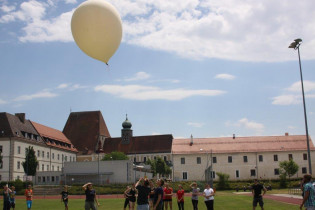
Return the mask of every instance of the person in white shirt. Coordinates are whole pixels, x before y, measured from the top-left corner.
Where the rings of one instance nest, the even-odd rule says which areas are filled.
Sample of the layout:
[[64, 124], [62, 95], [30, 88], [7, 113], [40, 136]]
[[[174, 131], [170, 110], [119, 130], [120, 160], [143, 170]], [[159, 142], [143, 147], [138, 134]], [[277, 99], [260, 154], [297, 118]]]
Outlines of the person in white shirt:
[[211, 189], [209, 184], [206, 184], [205, 189], [203, 193], [204, 201], [206, 205], [207, 209], [208, 210], [213, 210], [214, 208], [213, 209], [214, 203], [214, 197], [215, 193], [213, 189], [212, 188]]

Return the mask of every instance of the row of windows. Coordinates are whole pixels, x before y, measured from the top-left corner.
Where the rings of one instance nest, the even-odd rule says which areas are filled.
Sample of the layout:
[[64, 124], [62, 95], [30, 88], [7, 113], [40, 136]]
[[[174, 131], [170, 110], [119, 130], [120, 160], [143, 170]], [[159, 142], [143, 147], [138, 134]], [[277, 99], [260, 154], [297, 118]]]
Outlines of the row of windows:
[[58, 184], [59, 180], [59, 176], [46, 176], [48, 177], [44, 176], [39, 176], [38, 179], [38, 183], [54, 182], [57, 182]]
[[[144, 163], [149, 159], [151, 158], [143, 157], [143, 161]], [[163, 159], [165, 161], [167, 161], [167, 156], [164, 156]], [[138, 161], [136, 161], [137, 159], [138, 158], [134, 157], [133, 161], [136, 162]], [[155, 160], [158, 158], [155, 156], [152, 158]], [[140, 161], [141, 161], [141, 160], [140, 159]]]
[[[43, 151], [37, 150], [37, 157], [43, 157], [44, 159], [45, 155], [45, 152]], [[68, 161], [68, 157], [63, 155], [62, 153], [62, 160], [67, 161]], [[20, 154], [21, 154], [21, 146], [18, 146], [17, 149], [17, 153]], [[50, 152], [46, 152], [46, 158], [49, 159], [50, 157]], [[75, 157], [70, 156], [70, 162], [75, 161]], [[51, 156], [52, 159], [55, 159], [55, 153], [52, 153]], [[57, 154], [57, 160], [60, 160], [60, 154]], [[25, 148], [25, 154], [27, 153], [27, 149], [29, 148]], [[2, 149], [2, 146], [1, 147]]]
[[[53, 164], [51, 170], [49, 169], [49, 165], [46, 165], [46, 171], [55, 171], [55, 167]], [[22, 167], [22, 165], [20, 161], [17, 161], [17, 168], [19, 171]], [[43, 163], [41, 167], [41, 171], [45, 171], [45, 167]], [[56, 168], [57, 171], [60, 171], [60, 167], [58, 165]], [[38, 170], [40, 169], [39, 165], [38, 163], [37, 170]]]
[[[232, 163], [233, 161], [233, 156], [228, 156], [228, 163]], [[258, 161], [261, 162], [263, 162], [263, 155], [259, 155], [258, 157]], [[248, 156], [243, 156], [243, 162], [246, 163], [248, 162]], [[201, 157], [197, 157], [196, 162], [198, 163], [196, 164], [201, 164]], [[217, 163], [217, 157], [212, 157], [212, 163]], [[292, 154], [288, 154], [288, 158], [289, 160], [293, 160], [293, 156]], [[273, 158], [274, 156], [274, 161], [277, 162], [278, 160], [278, 155], [274, 155]], [[181, 159], [181, 164], [185, 164], [185, 159], [183, 156]], [[304, 153], [303, 156], [303, 160], [307, 160], [307, 154]]]
[[[183, 180], [187, 180], [188, 178], [188, 172], [183, 172], [182, 177]], [[256, 175], [256, 171], [255, 169], [251, 169], [250, 172], [250, 176], [251, 176], [255, 177]], [[238, 170], [235, 171], [235, 176], [236, 178], [240, 178], [240, 171]], [[274, 169], [274, 175], [280, 175], [280, 172], [278, 168]], [[307, 173], [307, 169], [306, 167], [302, 167], [302, 174], [306, 174]], [[215, 171], [211, 171], [210, 177], [214, 179], [215, 179]]]

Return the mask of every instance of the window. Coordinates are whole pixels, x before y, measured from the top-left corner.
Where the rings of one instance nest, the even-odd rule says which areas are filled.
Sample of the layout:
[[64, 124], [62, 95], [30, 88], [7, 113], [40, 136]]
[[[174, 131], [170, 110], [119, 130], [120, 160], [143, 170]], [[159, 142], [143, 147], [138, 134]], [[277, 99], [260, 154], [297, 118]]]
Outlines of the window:
[[216, 175], [215, 171], [211, 171], [210, 175], [211, 177], [211, 178], [215, 179], [215, 173]]
[[232, 163], [232, 156], [228, 156], [228, 163]]
[[56, 176], [56, 182], [59, 182], [59, 176]]
[[52, 166], [52, 171], [54, 171], [54, 166]]
[[48, 164], [46, 168], [47, 170], [48, 172], [49, 170], [49, 166]]
[[72, 157], [70, 155], [70, 162], [72, 162]]
[[40, 157], [40, 150], [38, 150], [37, 153], [37, 157]]
[[255, 169], [251, 169], [250, 172], [251, 176], [256, 176], [256, 170]]
[[44, 176], [42, 177], [43, 183], [45, 183], [45, 177]]
[[55, 157], [54, 153], [52, 153], [52, 159], [56, 158]]
[[17, 154], [21, 154], [21, 147], [19, 145], [17, 148]]
[[263, 162], [263, 155], [259, 155], [259, 162]]
[[19, 160], [17, 163], [17, 169], [20, 169], [20, 164], [21, 164]]
[[44, 164], [42, 164], [42, 171], [44, 171]]
[[181, 164], [185, 164], [185, 158], [181, 158]]
[[0, 153], [4, 152], [3, 151], [3, 147], [4, 146], [0, 145]]
[[279, 174], [279, 169], [277, 168], [275, 169], [274, 170], [274, 175], [279, 175], [280, 173]]
[[243, 162], [246, 162], [244, 163], [248, 162], [248, 157], [247, 156], [243, 156]]
[[278, 155], [274, 155], [274, 160], [275, 162], [278, 161]]
[[187, 172], [183, 172], [183, 180], [187, 180], [188, 179], [188, 175]]
[[213, 163], [217, 163], [217, 158], [215, 157], [213, 157], [212, 160]]
[[157, 159], [155, 155], [154, 158], [155, 161]]
[[44, 151], [42, 151], [42, 157], [46, 156], [44, 155]]
[[134, 164], [136, 161], [136, 157], [134, 157], [134, 162], [133, 160]]
[[38, 181], [40, 184], [41, 180], [41, 177], [38, 177]]
[[64, 155], [62, 153], [62, 161], [64, 161]]
[[146, 157], [144, 157], [143, 160], [144, 164], [147, 160]]
[[67, 156], [65, 156], [65, 161], [67, 161]]
[[57, 157], [58, 160], [60, 160], [60, 154], [58, 154]]
[[60, 171], [60, 169], [58, 165], [57, 167], [57, 171]]
[[201, 164], [201, 157], [197, 157], [197, 164]]
[[20, 180], [20, 176], [17, 176], [17, 179]]
[[25, 156], [27, 154], [28, 148], [25, 148]]
[[47, 152], [47, 159], [49, 159], [49, 152]]
[[306, 167], [302, 167], [302, 174], [306, 174], [307, 172], [307, 168]]
[[239, 170], [236, 170], [236, 174], [235, 172], [236, 178], [239, 178], [240, 177]]
[[55, 177], [53, 175], [51, 178], [52, 182], [56, 181], [55, 180]]
[[167, 156], [164, 156], [164, 161], [167, 161]]
[[2, 180], [2, 176], [0, 174], [0, 182]]
[[303, 160], [307, 160], [307, 156], [308, 157], [306, 153], [304, 153], [303, 156]]
[[293, 155], [292, 154], [288, 154], [288, 156], [289, 160], [293, 160]]
[[50, 182], [50, 178], [51, 177], [47, 176], [47, 182]]

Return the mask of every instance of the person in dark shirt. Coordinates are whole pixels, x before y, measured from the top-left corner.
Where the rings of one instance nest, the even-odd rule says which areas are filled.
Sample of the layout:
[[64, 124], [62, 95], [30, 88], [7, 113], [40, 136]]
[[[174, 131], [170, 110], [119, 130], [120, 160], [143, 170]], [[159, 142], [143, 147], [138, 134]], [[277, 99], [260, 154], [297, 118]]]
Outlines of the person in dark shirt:
[[137, 206], [137, 210], [149, 210], [149, 206], [148, 197], [151, 191], [149, 180], [142, 178], [140, 178], [140, 179], [136, 184], [135, 186], [138, 191]]
[[61, 193], [61, 200], [64, 204], [65, 206], [65, 210], [68, 210], [68, 186], [66, 185], [65, 184], [64, 189]]
[[[124, 196], [125, 200], [124, 205], [124, 210], [126, 210], [127, 207], [127, 205], [129, 210], [129, 194], [126, 194], [124, 191]], [[126, 189], [126, 191], [129, 190], [130, 186], [127, 186]]]
[[8, 186], [6, 185], [5, 184], [3, 191], [3, 210], [10, 210], [10, 193], [12, 192]]
[[91, 210], [89, 209], [96, 210], [96, 207], [94, 202], [98, 203], [97, 204], [97, 206], [101, 205], [99, 204], [96, 196], [96, 192], [93, 188], [92, 183], [86, 183], [86, 184], [82, 186], [82, 187], [85, 192], [86, 197], [85, 204], [85, 210]]
[[[265, 194], [267, 190], [266, 189], [264, 186], [265, 185], [260, 184], [256, 178], [254, 181], [254, 185], [252, 186], [253, 202], [253, 210], [255, 210], [257, 206], [257, 204], [258, 202], [262, 210], [264, 210], [263, 204], [264, 206], [263, 197]], [[263, 195], [262, 193], [263, 190]]]
[[157, 181], [157, 185], [158, 185], [156, 189], [155, 187], [154, 195], [153, 210], [162, 210], [163, 208], [163, 196], [164, 192], [163, 190], [164, 180], [161, 179]]
[[135, 184], [132, 184], [132, 187], [126, 190], [125, 193], [128, 197], [129, 201], [129, 208], [130, 210], [134, 210], [136, 199], [136, 195], [137, 191], [135, 187]]

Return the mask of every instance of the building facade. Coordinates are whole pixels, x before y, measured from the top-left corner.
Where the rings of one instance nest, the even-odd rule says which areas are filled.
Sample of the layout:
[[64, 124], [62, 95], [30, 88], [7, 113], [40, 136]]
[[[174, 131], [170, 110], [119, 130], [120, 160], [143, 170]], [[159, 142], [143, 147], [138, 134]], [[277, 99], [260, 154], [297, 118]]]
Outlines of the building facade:
[[[306, 147], [306, 137], [302, 135], [289, 136], [287, 133], [283, 136], [279, 136], [235, 137], [228, 138], [226, 137], [219, 138], [185, 139], [174, 139], [172, 148], [173, 168], [173, 174], [174, 180], [179, 181], [187, 180], [189, 181], [206, 179], [206, 169], [208, 168], [209, 172], [208, 179], [218, 180], [217, 172], [228, 174], [231, 180], [243, 180], [256, 178], [265, 179], [279, 179], [279, 162], [292, 159], [299, 165], [299, 170], [295, 177], [300, 177], [309, 172], [308, 165], [308, 157]], [[312, 168], [315, 168], [315, 147], [310, 139], [312, 163]]]
[[65, 162], [70, 161], [76, 161], [76, 155], [77, 151], [69, 140], [59, 131], [29, 120], [25, 119], [25, 114], [23, 113], [12, 115], [8, 113], [0, 113], [0, 150], [2, 157], [2, 162], [0, 165], [0, 181], [9, 181], [18, 179], [25, 180], [25, 173], [22, 164], [25, 160], [26, 154], [26, 150], [29, 146], [33, 147], [39, 164], [38, 165], [37, 171], [61, 171]]

